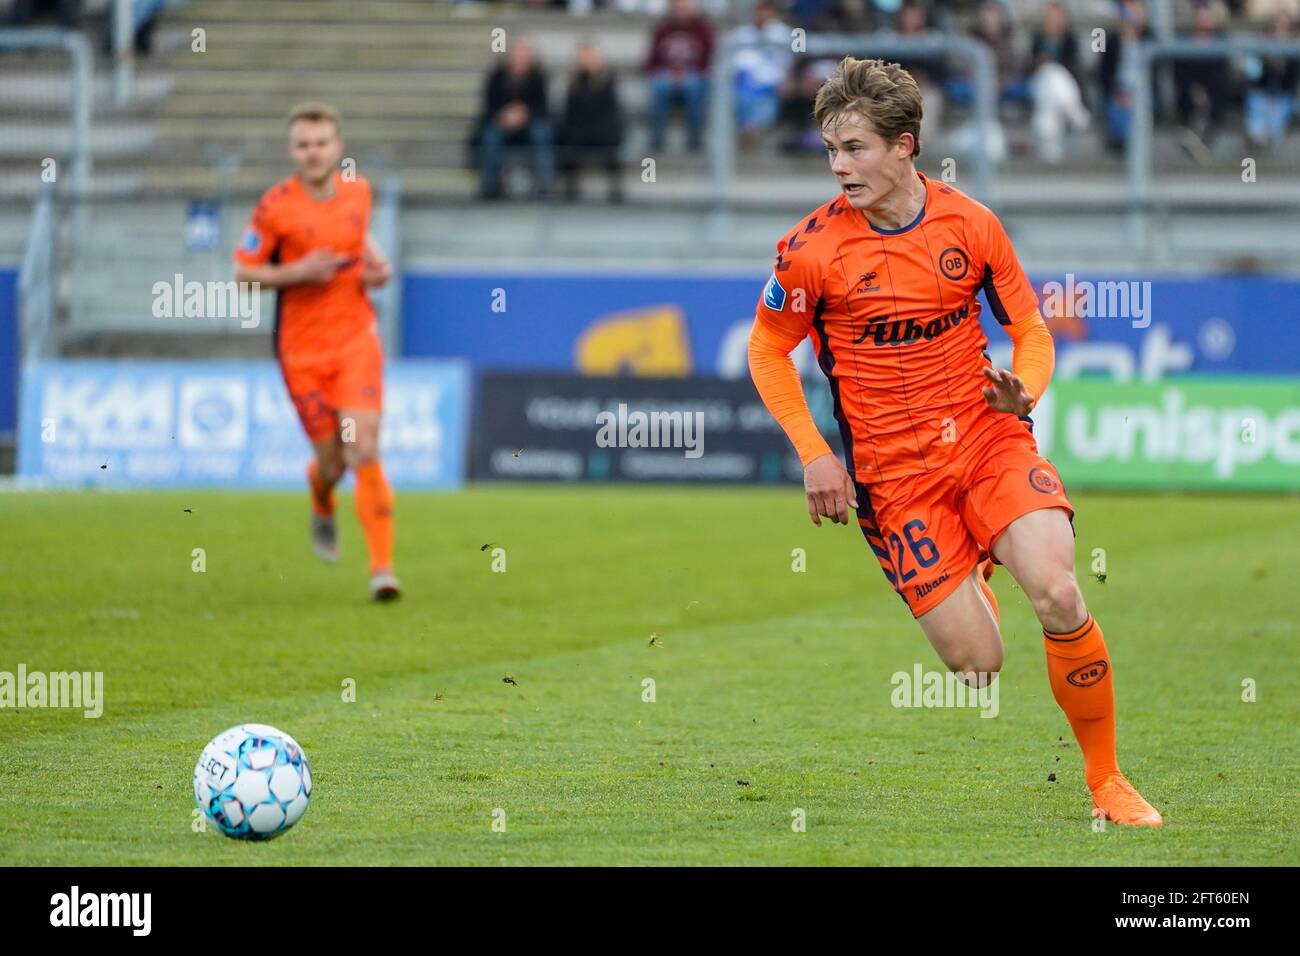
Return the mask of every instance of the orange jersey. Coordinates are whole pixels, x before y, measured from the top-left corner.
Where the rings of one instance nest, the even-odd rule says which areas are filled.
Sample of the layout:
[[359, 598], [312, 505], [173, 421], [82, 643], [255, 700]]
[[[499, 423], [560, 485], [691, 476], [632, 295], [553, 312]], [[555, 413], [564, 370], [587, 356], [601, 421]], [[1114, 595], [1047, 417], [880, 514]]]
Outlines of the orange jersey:
[[819, 365], [829, 379], [849, 470], [855, 481], [867, 484], [940, 469], [977, 439], [1002, 414], [991, 410], [984, 397], [987, 340], [978, 321], [982, 309], [975, 295], [982, 289], [999, 323], [1008, 327], [1038, 317], [1038, 300], [997, 217], [988, 209], [951, 186], [919, 175], [926, 186], [926, 202], [914, 223], [893, 232], [876, 228], [841, 195], [816, 210], [778, 243], [775, 268], [756, 309], [756, 332], [790, 350], [811, 333]]
[[255, 208], [235, 255], [236, 262], [249, 266], [292, 263], [316, 249], [328, 249], [354, 259], [338, 270], [330, 281], [319, 285], [303, 284], [278, 289], [276, 326], [276, 355], [298, 361], [311, 361], [328, 357], [374, 328], [375, 315], [362, 282], [365, 240], [371, 214], [371, 189], [363, 177], [350, 182], [335, 174], [335, 196], [326, 200], [314, 199], [295, 174], [266, 190]]

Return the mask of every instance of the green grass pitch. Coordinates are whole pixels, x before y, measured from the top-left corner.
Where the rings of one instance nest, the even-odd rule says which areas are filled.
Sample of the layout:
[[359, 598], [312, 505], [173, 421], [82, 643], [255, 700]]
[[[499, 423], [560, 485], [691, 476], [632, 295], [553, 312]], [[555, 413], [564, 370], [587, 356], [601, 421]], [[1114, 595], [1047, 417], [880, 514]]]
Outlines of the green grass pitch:
[[[1294, 577], [1300, 510], [1295, 498], [1075, 494], [1080, 585], [1106, 634], [1115, 667], [1121, 766], [1167, 819], [1164, 830], [1092, 829], [1079, 754], [1047, 683], [1041, 637], [1026, 600], [1003, 569], [995, 576], [1007, 651], [996, 720], [972, 710], [891, 707], [892, 673], [941, 667], [855, 527], [811, 527], [799, 490], [494, 486], [447, 494], [399, 494], [397, 565], [408, 593], [396, 606], [368, 604], [362, 541], [346, 495], [340, 502], [345, 559], [327, 568], [308, 550], [305, 495], [216, 493], [16, 493], [0, 495], [0, 671], [104, 671], [105, 714], [95, 721], [70, 710], [0, 710], [0, 864], [1297, 864], [1300, 676]], [[248, 844], [193, 830], [191, 774], [200, 749], [218, 730], [246, 721], [273, 723], [299, 738], [310, 759], [317, 787], [302, 823], [272, 843]], [[1106, 582], [1088, 573], [1094, 547], [1106, 551]], [[807, 572], [792, 572], [792, 549], [806, 549]], [[192, 548], [206, 550], [206, 572], [191, 571]], [[1257, 701], [1241, 701], [1244, 679], [1257, 682]], [[494, 547], [505, 549], [506, 572], [492, 571]], [[343, 701], [344, 679], [355, 680], [357, 701]], [[643, 679], [655, 680], [655, 701], [643, 702]], [[805, 811], [806, 833], [793, 830], [794, 809]], [[496, 809], [504, 810], [505, 832], [492, 829]]]

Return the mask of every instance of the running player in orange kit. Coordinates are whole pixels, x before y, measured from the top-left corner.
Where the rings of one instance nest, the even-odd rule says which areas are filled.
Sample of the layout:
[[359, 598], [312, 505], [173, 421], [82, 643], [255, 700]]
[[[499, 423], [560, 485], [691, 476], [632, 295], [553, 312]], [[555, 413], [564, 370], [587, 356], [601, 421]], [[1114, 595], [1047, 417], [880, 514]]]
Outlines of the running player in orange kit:
[[[1055, 351], [1032, 290], [1000, 221], [982, 204], [915, 171], [923, 101], [914, 79], [897, 64], [845, 58], [817, 94], [814, 110], [841, 193], [808, 216], [778, 243], [775, 267], [758, 305], [748, 352], [755, 387], [802, 459], [809, 517], [847, 524], [851, 507], [870, 548], [943, 662], [972, 687], [994, 680], [1003, 660], [997, 603], [987, 581], [995, 563], [1004, 564], [1026, 594], [1042, 626], [1051, 688], [1079, 743], [1094, 805], [1113, 823], [1160, 826], [1163, 818], [1129, 783], [1117, 764], [1111, 664], [1099, 623], [1088, 612], [1074, 575], [1073, 509], [1054, 466], [1038, 452], [1028, 414], [1049, 385]], [[832, 394], [848, 468], [831, 451], [813, 423], [790, 353], [809, 334]], [[1013, 371], [991, 368], [976, 295], [982, 289], [998, 322], [1013, 341]]]
[[356, 478], [355, 506], [370, 553], [370, 594], [377, 601], [398, 598], [401, 586], [393, 573], [393, 495], [378, 458], [378, 442], [382, 405], [382, 352], [373, 310], [365, 289], [387, 284], [393, 272], [381, 249], [367, 234], [371, 210], [371, 190], [364, 177], [344, 177], [338, 172], [343, 147], [339, 112], [324, 103], [306, 103], [295, 108], [289, 116], [289, 152], [297, 172], [263, 193], [235, 254], [236, 280], [274, 288], [278, 291], [275, 347], [287, 388], [315, 454], [307, 470], [312, 512], [310, 538], [319, 556], [329, 563], [338, 559], [334, 488], [349, 467]]

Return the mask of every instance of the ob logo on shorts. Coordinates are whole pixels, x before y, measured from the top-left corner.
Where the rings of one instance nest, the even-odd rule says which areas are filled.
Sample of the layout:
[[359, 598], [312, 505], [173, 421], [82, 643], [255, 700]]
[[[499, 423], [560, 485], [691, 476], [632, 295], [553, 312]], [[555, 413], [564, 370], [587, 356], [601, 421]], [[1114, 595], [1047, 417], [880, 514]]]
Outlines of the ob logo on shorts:
[[1041, 467], [1034, 467], [1029, 471], [1028, 476], [1029, 483], [1034, 490], [1046, 494], [1053, 494], [1058, 490], [1059, 484], [1051, 474]]
[[1108, 663], [1103, 660], [1098, 660], [1076, 669], [1066, 676], [1070, 684], [1080, 687], [1088, 687], [1099, 683], [1106, 675], [1108, 671]]

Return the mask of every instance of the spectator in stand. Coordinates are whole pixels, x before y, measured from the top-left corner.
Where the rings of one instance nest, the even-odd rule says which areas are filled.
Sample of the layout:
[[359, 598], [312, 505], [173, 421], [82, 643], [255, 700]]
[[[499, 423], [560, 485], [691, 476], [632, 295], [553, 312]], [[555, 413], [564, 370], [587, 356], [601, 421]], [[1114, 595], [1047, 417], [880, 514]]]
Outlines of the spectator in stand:
[[[655, 17], [661, 17], [669, 10], [671, 0], [608, 0], [607, 5], [612, 6], [620, 12]], [[696, 7], [714, 17], [726, 17], [737, 0], [700, 0]]]
[[[1219, 124], [1228, 93], [1227, 62], [1217, 59], [1175, 59], [1173, 68], [1179, 121], [1183, 126], [1181, 144], [1191, 157], [1202, 166], [1211, 163], [1210, 145]], [[1219, 23], [1219, 8], [1214, 3], [1201, 1], [1194, 4], [1192, 29], [1189, 39], [1200, 42], [1223, 38], [1224, 34]]]
[[714, 44], [714, 29], [709, 19], [697, 12], [694, 0], [673, 0], [668, 15], [657, 24], [652, 35], [646, 71], [650, 78], [650, 95], [649, 112], [652, 150], [663, 149], [669, 112], [675, 102], [680, 101], [685, 106], [688, 147], [693, 153], [701, 147], [708, 79]]
[[1248, 20], [1254, 23], [1272, 22], [1273, 15], [1280, 11], [1288, 13], [1294, 18], [1300, 11], [1297, 7], [1296, 0], [1251, 0], [1246, 4], [1245, 15]]
[[838, 59], [826, 57], [814, 59], [803, 54], [794, 58], [793, 64], [781, 88], [779, 124], [782, 130], [781, 151], [793, 154], [808, 152], [824, 152], [823, 136], [813, 121], [812, 106], [817, 91], [823, 81], [836, 72]]
[[[921, 136], [922, 141], [932, 141], [940, 127], [945, 104], [945, 87], [947, 80], [947, 70], [943, 55], [914, 60], [903, 59], [901, 65], [910, 72], [920, 89], [925, 106], [922, 119]], [[897, 32], [904, 37], [922, 36], [932, 30], [929, 7], [918, 0], [903, 0], [898, 9], [895, 26]]]
[[1065, 133], [1071, 128], [1081, 131], [1088, 127], [1090, 118], [1085, 106], [1075, 70], [1078, 64], [1077, 42], [1063, 4], [1053, 1], [1045, 5], [1042, 24], [1033, 41], [1034, 70], [1030, 82], [1033, 110], [1031, 121], [1039, 158], [1050, 164], [1059, 163], [1063, 157]]
[[993, 55], [997, 72], [1000, 103], [1012, 102], [1028, 105], [1030, 97], [1023, 47], [1018, 43], [1014, 25], [1002, 0], [983, 0], [978, 9], [977, 21], [973, 33], [974, 37], [982, 41]]
[[903, 0], [854, 0], [859, 5], [866, 8], [866, 16], [872, 20], [878, 27], [888, 24], [896, 18], [903, 4]]
[[791, 16], [795, 23], [811, 32], [869, 32], [875, 28], [876, 11], [867, 0], [793, 0], [789, 7]]
[[1080, 76], [1080, 62], [1077, 37], [1070, 23], [1066, 7], [1058, 0], [1053, 0], [1044, 6], [1042, 24], [1034, 33], [1031, 52], [1031, 58], [1035, 68], [1046, 62], [1054, 62], [1060, 64], [1078, 80]]
[[575, 70], [568, 87], [560, 133], [561, 155], [560, 167], [563, 174], [566, 198], [573, 199], [578, 196], [578, 175], [583, 165], [593, 165], [605, 169], [609, 179], [609, 201], [622, 201], [620, 174], [620, 150], [624, 135], [624, 124], [614, 76], [608, 68], [604, 52], [593, 39], [582, 43], [578, 50]]
[[77, 28], [82, 10], [82, 0], [13, 0], [9, 15], [9, 24], [15, 26], [28, 26], [37, 18], [51, 18], [63, 28], [72, 29]]
[[[133, 43], [134, 53], [143, 56], [151, 55], [153, 51], [153, 38], [157, 23], [166, 5], [165, 0], [132, 0], [130, 11], [132, 21]], [[107, 9], [104, 25], [104, 50], [107, 55], [112, 55], [114, 50], [116, 6], [126, 0], [111, 0]]]
[[1128, 140], [1136, 85], [1141, 81], [1136, 61], [1136, 46], [1153, 36], [1148, 20], [1148, 11], [1144, 0], [1121, 0], [1118, 11], [1119, 29], [1109, 38], [1101, 59], [1100, 76], [1106, 112], [1107, 147], [1114, 151], [1122, 150]]
[[795, 23], [806, 29], [813, 27], [831, 4], [833, 0], [791, 0], [788, 6], [789, 13]]
[[763, 135], [776, 121], [780, 104], [779, 88], [788, 71], [793, 58], [791, 28], [779, 20], [777, 6], [770, 0], [758, 0], [753, 9], [751, 23], [739, 27], [731, 34], [735, 43], [760, 44], [764, 45], [739, 49], [735, 55], [737, 122], [742, 140], [749, 147], [757, 146]]
[[[1285, 138], [1295, 110], [1297, 85], [1300, 80], [1300, 61], [1294, 58], [1266, 57], [1256, 62], [1258, 73], [1253, 76], [1245, 97], [1245, 123], [1247, 136], [1252, 145], [1269, 150], [1275, 150]], [[1278, 8], [1272, 15], [1270, 37], [1278, 41], [1295, 40], [1294, 24], [1290, 13], [1285, 8]]]
[[516, 41], [508, 47], [504, 61], [488, 77], [485, 88], [483, 109], [480, 117], [478, 140], [481, 175], [480, 196], [485, 199], [499, 199], [503, 193], [502, 174], [507, 147], [527, 147], [531, 150], [536, 190], [539, 197], [547, 196], [553, 174], [554, 158], [553, 135], [548, 113], [546, 78], [538, 63], [533, 45], [528, 41]]

